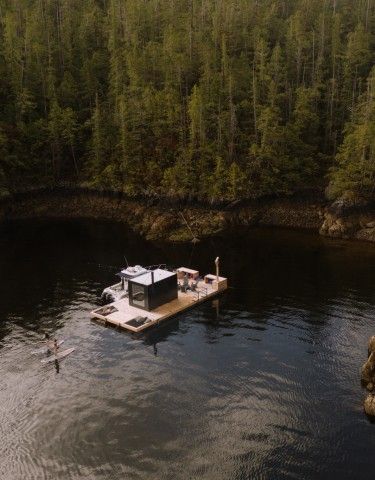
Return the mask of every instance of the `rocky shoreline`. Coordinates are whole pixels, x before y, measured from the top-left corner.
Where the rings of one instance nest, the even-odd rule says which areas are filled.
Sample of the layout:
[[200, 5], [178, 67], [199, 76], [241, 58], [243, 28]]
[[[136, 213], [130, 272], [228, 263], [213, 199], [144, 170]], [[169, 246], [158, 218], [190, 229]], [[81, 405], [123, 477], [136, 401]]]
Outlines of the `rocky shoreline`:
[[375, 206], [358, 200], [353, 201], [338, 200], [326, 208], [324, 214], [324, 220], [319, 230], [320, 234], [336, 238], [353, 239], [375, 242]]
[[369, 340], [368, 345], [368, 358], [362, 367], [361, 372], [361, 384], [370, 392], [367, 396], [364, 401], [364, 409], [366, 414], [374, 421], [375, 415], [375, 397], [374, 393], [375, 383], [375, 336], [371, 336]]
[[330, 205], [322, 199], [297, 199], [293, 198], [273, 199], [213, 207], [201, 205], [168, 203], [151, 199], [136, 200], [117, 195], [92, 192], [73, 192], [50, 191], [30, 193], [4, 199], [0, 205], [0, 220], [31, 218], [92, 218], [122, 222], [127, 224], [134, 231], [151, 240], [180, 241], [189, 241], [206, 237], [244, 226], [264, 226], [311, 230], [330, 237], [362, 240], [375, 242], [375, 209], [362, 205], [358, 206], [337, 204]]

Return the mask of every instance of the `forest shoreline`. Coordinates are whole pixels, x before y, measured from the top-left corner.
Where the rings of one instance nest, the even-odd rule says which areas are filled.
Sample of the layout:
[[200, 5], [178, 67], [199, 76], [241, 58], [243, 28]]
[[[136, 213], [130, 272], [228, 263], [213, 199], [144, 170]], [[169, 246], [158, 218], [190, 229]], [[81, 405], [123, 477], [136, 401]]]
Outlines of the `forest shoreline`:
[[320, 194], [258, 199], [251, 201], [212, 205], [193, 201], [178, 201], [174, 199], [138, 198], [127, 197], [117, 192], [103, 192], [78, 188], [70, 189], [57, 188], [23, 192], [2, 199], [0, 203], [0, 222], [13, 219], [40, 218], [90, 218], [115, 221], [127, 224], [133, 231], [150, 240], [177, 241], [190, 241], [196, 238], [200, 239], [244, 227], [266, 226], [308, 230], [318, 232], [322, 235], [336, 238], [361, 240], [375, 243], [375, 206], [371, 204], [349, 204], [339, 200], [331, 204]]

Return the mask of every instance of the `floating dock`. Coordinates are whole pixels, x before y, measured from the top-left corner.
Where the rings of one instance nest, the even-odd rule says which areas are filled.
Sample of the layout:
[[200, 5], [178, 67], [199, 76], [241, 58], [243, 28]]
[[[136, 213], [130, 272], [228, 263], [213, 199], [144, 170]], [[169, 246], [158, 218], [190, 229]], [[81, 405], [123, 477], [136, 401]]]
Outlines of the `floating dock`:
[[[154, 326], [165, 320], [212, 298], [227, 289], [227, 279], [218, 275], [207, 274], [203, 279], [199, 279], [199, 272], [182, 267], [175, 272], [163, 270], [150, 271], [129, 281], [129, 292], [128, 296], [96, 309], [90, 313], [91, 319], [126, 330], [137, 333]], [[162, 303], [154, 308], [158, 303]]]

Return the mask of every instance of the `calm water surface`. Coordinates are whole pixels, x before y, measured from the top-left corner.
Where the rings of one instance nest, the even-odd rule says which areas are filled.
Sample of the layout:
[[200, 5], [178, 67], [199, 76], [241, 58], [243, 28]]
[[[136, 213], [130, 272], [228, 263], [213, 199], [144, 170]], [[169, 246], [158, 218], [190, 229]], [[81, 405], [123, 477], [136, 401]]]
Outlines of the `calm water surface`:
[[[370, 245], [326, 240], [313, 235], [279, 230], [256, 230], [238, 233], [229, 239], [215, 239], [196, 245], [174, 246], [148, 243], [130, 234], [124, 226], [94, 222], [21, 222], [0, 226], [0, 479], [7, 479], [239, 479], [373, 479], [375, 466], [375, 429], [362, 412], [363, 393], [359, 383], [359, 368], [365, 359], [367, 338], [375, 332], [375, 247]], [[161, 263], [198, 267], [203, 272], [212, 271], [215, 255], [221, 255], [222, 272], [230, 279], [231, 288], [215, 306], [211, 301], [137, 338], [90, 322], [88, 312], [98, 304], [100, 291], [113, 282], [116, 267], [122, 266], [124, 253], [131, 264]], [[53, 364], [45, 366], [31, 352], [39, 346], [43, 331], [55, 334], [77, 350], [57, 367]]]

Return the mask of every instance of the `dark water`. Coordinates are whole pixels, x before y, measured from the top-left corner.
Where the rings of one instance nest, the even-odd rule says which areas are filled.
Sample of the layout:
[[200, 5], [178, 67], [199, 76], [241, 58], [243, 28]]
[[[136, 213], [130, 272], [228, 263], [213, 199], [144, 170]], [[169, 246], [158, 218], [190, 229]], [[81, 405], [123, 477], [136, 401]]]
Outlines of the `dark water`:
[[[365, 244], [328, 241], [312, 235], [278, 230], [257, 230], [196, 245], [178, 246], [151, 244], [129, 234], [124, 226], [83, 221], [58, 223], [50, 221], [6, 224], [0, 228], [0, 479], [216, 479], [371, 479], [375, 472], [375, 429], [362, 412], [364, 393], [359, 384], [359, 369], [366, 357], [367, 338], [375, 332], [375, 247]], [[96, 303], [101, 289], [114, 281], [112, 266], [122, 266], [124, 252], [131, 263], [150, 264], [156, 262], [196, 266], [202, 271], [212, 271], [212, 260], [220, 254], [223, 273], [229, 277], [232, 288], [220, 300], [218, 308], [209, 302], [137, 338], [90, 322], [88, 313]], [[60, 364], [58, 373], [54, 364], [43, 366], [31, 352], [38, 346], [43, 331], [53, 332], [77, 350]]]

